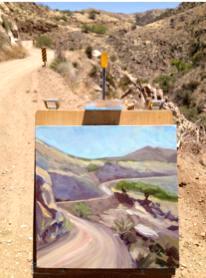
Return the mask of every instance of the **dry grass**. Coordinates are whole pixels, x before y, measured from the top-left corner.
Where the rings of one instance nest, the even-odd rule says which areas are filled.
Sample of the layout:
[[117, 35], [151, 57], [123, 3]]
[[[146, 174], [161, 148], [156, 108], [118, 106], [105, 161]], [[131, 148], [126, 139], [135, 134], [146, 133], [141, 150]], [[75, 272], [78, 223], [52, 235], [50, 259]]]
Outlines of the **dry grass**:
[[65, 46], [62, 44], [57, 44], [56, 47], [55, 54], [55, 58], [52, 62], [50, 66], [53, 70], [57, 72], [62, 76], [64, 77], [64, 78], [71, 87], [72, 89], [75, 84], [76, 78], [76, 70], [73, 64], [69, 61], [66, 58], [64, 48], [65, 50]]
[[26, 57], [27, 55], [27, 53], [25, 49], [20, 45], [15, 45], [17, 46], [6, 47], [2, 47], [0, 50], [0, 62], [14, 59], [22, 59]]

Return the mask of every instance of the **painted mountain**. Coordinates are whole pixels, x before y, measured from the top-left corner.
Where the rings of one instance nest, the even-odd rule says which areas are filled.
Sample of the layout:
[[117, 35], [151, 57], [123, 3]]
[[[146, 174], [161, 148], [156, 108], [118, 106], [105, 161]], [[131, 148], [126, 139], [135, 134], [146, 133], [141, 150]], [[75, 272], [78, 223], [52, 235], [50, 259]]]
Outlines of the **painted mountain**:
[[135, 161], [159, 161], [175, 163], [176, 161], [176, 150], [172, 149], [162, 148], [146, 146], [134, 152], [132, 152], [124, 156], [120, 157], [112, 157], [106, 158], [104, 159], [111, 160], [116, 160]]
[[[80, 268], [173, 268], [178, 266], [179, 257], [178, 252], [178, 227], [176, 154], [175, 127], [150, 127], [102, 126], [60, 127], [37, 127], [36, 140], [36, 231], [37, 267]], [[121, 138], [122, 142], [115, 140], [115, 138]]]

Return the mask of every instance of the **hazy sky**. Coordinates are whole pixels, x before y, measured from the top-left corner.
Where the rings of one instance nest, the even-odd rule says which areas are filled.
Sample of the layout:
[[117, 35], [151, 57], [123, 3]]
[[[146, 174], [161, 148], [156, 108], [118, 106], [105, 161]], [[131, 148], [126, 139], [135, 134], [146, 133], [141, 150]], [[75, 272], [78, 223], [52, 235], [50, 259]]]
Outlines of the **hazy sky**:
[[48, 126], [42, 126], [36, 128], [36, 137], [48, 144], [66, 153], [79, 157], [92, 159], [113, 156], [122, 156], [141, 148], [147, 146], [169, 148], [176, 149], [176, 126]]
[[51, 9], [69, 10], [73, 11], [85, 9], [92, 8], [109, 11], [114, 12], [127, 13], [131, 13], [142, 12], [153, 9], [157, 9], [174, 8], [178, 6], [180, 2], [43, 2], [43, 4], [48, 5]]

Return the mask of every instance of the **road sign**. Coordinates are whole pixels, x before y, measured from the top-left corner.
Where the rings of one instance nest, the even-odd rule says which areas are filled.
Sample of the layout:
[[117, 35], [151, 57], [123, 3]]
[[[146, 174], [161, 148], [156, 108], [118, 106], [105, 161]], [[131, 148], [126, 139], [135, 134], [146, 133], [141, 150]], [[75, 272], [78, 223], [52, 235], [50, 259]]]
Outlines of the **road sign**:
[[103, 68], [107, 68], [108, 66], [108, 56], [107, 52], [102, 52], [101, 57], [101, 67]]
[[106, 97], [106, 69], [108, 66], [108, 56], [107, 52], [102, 52], [101, 56], [101, 60], [100, 61], [102, 69], [103, 69], [102, 74], [102, 80], [103, 78], [102, 82], [103, 96], [102, 94], [103, 101]]
[[41, 49], [42, 53], [42, 61], [44, 62], [44, 66], [46, 66], [47, 58], [47, 53], [46, 48], [43, 48]]

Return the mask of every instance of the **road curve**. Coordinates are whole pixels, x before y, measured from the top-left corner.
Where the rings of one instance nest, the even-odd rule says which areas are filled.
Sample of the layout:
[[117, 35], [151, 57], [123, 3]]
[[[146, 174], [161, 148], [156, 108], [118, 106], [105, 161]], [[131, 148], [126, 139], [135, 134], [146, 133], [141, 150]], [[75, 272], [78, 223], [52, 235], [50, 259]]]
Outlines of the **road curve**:
[[70, 220], [75, 226], [75, 235], [68, 236], [63, 239], [58, 241], [43, 249], [38, 251], [37, 264], [38, 267], [61, 268], [132, 268], [132, 261], [127, 249], [127, 248], [119, 238], [114, 235], [111, 230], [100, 224], [93, 223], [79, 218], [65, 212]]

